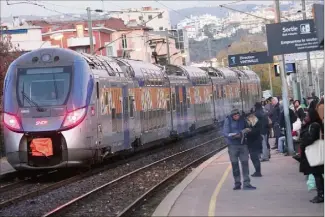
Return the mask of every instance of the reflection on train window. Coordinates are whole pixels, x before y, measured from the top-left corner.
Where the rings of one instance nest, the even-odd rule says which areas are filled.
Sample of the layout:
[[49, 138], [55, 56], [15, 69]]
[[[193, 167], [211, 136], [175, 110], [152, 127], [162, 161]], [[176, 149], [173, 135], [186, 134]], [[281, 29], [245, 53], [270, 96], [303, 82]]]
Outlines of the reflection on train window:
[[106, 107], [108, 104], [108, 92], [104, 92], [104, 103]]
[[35, 102], [41, 106], [48, 106], [63, 105], [67, 99], [70, 87], [70, 83], [72, 68], [70, 67], [54, 67], [50, 68], [38, 68], [18, 69], [18, 92], [17, 92], [20, 104], [24, 107], [28, 107], [33, 106], [28, 102], [31, 100]]
[[131, 118], [134, 117], [134, 97], [133, 96], [129, 96], [129, 110], [130, 108], [129, 114]]

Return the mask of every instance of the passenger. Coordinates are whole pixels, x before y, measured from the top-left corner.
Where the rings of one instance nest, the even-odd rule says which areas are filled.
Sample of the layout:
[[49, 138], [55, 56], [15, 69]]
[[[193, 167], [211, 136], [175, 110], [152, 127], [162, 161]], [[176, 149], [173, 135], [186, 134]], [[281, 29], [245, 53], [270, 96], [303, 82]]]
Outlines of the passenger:
[[289, 108], [293, 110], [294, 110], [294, 106], [295, 102], [291, 97], [289, 103]]
[[324, 202], [324, 180], [323, 176], [324, 170], [324, 165], [312, 167], [310, 166], [305, 154], [305, 150], [307, 146], [311, 145], [315, 141], [319, 139], [320, 135], [320, 131], [324, 133], [323, 125], [320, 119], [316, 110], [309, 110], [305, 119], [305, 123], [301, 130], [301, 147], [300, 145], [301, 150], [300, 167], [300, 172], [304, 173], [304, 175], [308, 175], [312, 174], [315, 179], [317, 191], [317, 196], [313, 198], [310, 202], [315, 203], [320, 203]]
[[250, 130], [249, 131], [245, 133], [246, 139], [247, 137], [246, 141], [249, 151], [251, 160], [253, 164], [255, 169], [255, 173], [252, 174], [253, 177], [262, 177], [261, 170], [261, 165], [259, 157], [262, 152], [262, 138], [261, 134], [262, 122], [253, 114], [252, 114], [247, 117], [247, 126]]
[[269, 129], [268, 119], [267, 114], [265, 114], [262, 107], [260, 103], [256, 103], [255, 106], [255, 115], [261, 123], [261, 127], [262, 145], [262, 152], [261, 161], [268, 161], [270, 156], [270, 152], [267, 146], [267, 136]]
[[[281, 153], [285, 153], [283, 154], [287, 155], [287, 153], [284, 148], [285, 147], [287, 135], [286, 134], [286, 126], [285, 122], [284, 111], [282, 111], [280, 117], [280, 130], [281, 128], [280, 135], [278, 141], [278, 151]], [[297, 119], [298, 118], [293, 110], [289, 109], [289, 115], [291, 130], [293, 129], [293, 123], [295, 123]], [[292, 136], [292, 134], [288, 135], [291, 136]]]
[[270, 149], [277, 149], [278, 147], [278, 140], [280, 136], [280, 124], [279, 126], [280, 118], [280, 105], [278, 99], [275, 97], [273, 97], [272, 100], [272, 108], [270, 112], [270, 117], [272, 121], [272, 124], [275, 137], [275, 146]]
[[226, 139], [226, 143], [228, 144], [228, 150], [229, 156], [232, 166], [233, 175], [235, 183], [233, 190], [237, 190], [241, 189], [241, 177], [238, 159], [241, 161], [243, 177], [243, 189], [248, 190], [252, 189], [253, 191], [257, 187], [253, 187], [250, 183], [249, 172], [249, 166], [248, 162], [249, 154], [247, 146], [248, 145], [242, 144], [241, 140], [243, 132], [249, 131], [245, 127], [245, 121], [243, 117], [242, 118], [238, 109], [233, 109], [230, 115], [225, 120], [223, 130], [223, 134]]
[[317, 112], [319, 116], [322, 121], [323, 124], [324, 122], [324, 96], [322, 96], [320, 101], [318, 105], [316, 106]]
[[295, 100], [294, 103], [294, 107], [293, 111], [294, 109], [296, 116], [300, 119], [301, 123], [304, 119], [305, 115], [305, 113], [303, 109], [300, 104], [300, 100]]

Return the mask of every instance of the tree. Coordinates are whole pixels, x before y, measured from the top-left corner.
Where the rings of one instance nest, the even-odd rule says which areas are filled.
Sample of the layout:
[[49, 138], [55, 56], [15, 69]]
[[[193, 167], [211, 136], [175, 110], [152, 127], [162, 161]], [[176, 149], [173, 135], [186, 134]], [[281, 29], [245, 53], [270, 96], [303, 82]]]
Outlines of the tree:
[[[228, 65], [228, 55], [253, 52], [258, 52], [267, 50], [267, 48], [264, 44], [265, 36], [261, 35], [251, 35], [249, 36], [245, 36], [241, 38], [241, 40], [234, 42], [226, 49], [221, 50], [217, 55], [216, 59], [220, 61], [224, 60], [225, 64]], [[260, 64], [258, 65], [254, 65], [250, 68], [260, 77], [262, 90], [266, 90], [270, 89], [269, 76], [269, 64]], [[273, 95], [281, 95], [281, 81], [279, 77], [275, 77], [275, 73], [273, 67], [273, 63], [271, 67], [271, 72], [273, 91]]]
[[[9, 66], [16, 58], [20, 56], [22, 52], [21, 52], [14, 47], [10, 41], [6, 40], [0, 40], [0, 112], [2, 115], [2, 108], [3, 86], [4, 80], [7, 70]], [[2, 123], [1, 121], [0, 128], [0, 149], [1, 155], [4, 154], [2, 132]]]

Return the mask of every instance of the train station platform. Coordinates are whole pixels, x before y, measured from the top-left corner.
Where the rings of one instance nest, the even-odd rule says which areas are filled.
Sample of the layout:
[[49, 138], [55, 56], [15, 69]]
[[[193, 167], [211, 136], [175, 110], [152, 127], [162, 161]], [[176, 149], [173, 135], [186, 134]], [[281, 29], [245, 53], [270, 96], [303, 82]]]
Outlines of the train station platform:
[[[233, 190], [234, 181], [232, 174], [231, 166], [228, 155], [227, 149], [225, 149], [206, 161], [194, 170], [177, 186], [172, 190], [160, 204], [155, 211], [153, 216], [324, 216], [324, 204], [314, 204], [308, 201], [317, 195], [315, 190], [308, 193], [305, 176], [299, 172], [299, 163], [291, 157], [273, 153], [272, 157], [269, 161], [261, 163], [263, 177], [255, 178], [251, 176], [251, 184], [258, 188], [255, 190]], [[255, 171], [250, 160], [250, 175]]]
[[0, 158], [0, 176], [3, 175], [10, 173], [15, 172], [15, 169], [10, 165], [5, 157], [1, 157], [3, 158]]

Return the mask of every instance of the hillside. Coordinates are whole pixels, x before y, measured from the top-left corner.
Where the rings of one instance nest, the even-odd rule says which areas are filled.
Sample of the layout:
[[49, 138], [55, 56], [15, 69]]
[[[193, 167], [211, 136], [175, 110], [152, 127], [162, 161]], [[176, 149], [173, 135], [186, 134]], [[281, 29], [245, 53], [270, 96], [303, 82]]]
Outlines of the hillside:
[[[199, 62], [210, 59], [209, 58], [208, 45], [208, 41], [207, 39], [202, 41], [198, 41], [190, 40], [189, 45], [190, 54], [190, 58], [191, 62]], [[243, 37], [248, 35], [248, 31], [241, 30], [237, 32], [237, 34], [232, 37], [219, 39], [211, 39], [210, 43], [211, 47], [211, 58], [215, 58], [218, 53], [222, 50], [228, 47], [228, 45], [232, 44], [233, 42], [238, 41]]]
[[[227, 16], [227, 15], [230, 10], [224, 8], [218, 7], [196, 7], [194, 8], [186, 8], [175, 11], [170, 11], [169, 13], [172, 26], [177, 25], [179, 22], [187, 17], [190, 17], [191, 15], [196, 16], [207, 14], [209, 14], [218, 17], [223, 17]], [[263, 6], [260, 4], [261, 5], [253, 4], [242, 4], [240, 5], [232, 5], [228, 7], [230, 7], [241, 11], [248, 12], [252, 12], [254, 11], [256, 6]], [[290, 6], [291, 5], [281, 5], [281, 10], [288, 10]], [[264, 4], [267, 5], [267, 2]]]

